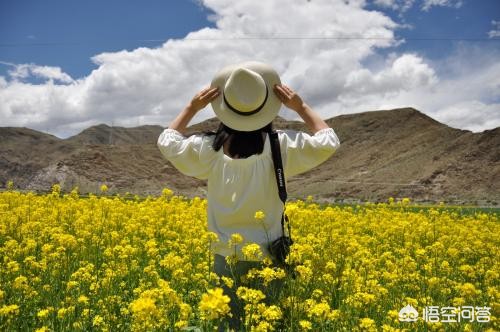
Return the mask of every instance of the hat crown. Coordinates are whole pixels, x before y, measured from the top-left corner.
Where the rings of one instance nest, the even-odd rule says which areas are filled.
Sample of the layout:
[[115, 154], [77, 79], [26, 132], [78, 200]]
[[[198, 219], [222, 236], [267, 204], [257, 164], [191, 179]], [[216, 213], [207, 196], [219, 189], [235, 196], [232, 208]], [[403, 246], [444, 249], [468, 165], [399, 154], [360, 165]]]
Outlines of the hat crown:
[[228, 78], [224, 87], [224, 98], [231, 107], [243, 113], [252, 112], [259, 108], [266, 101], [267, 89], [265, 81], [259, 73], [246, 68], [238, 68], [233, 70]]

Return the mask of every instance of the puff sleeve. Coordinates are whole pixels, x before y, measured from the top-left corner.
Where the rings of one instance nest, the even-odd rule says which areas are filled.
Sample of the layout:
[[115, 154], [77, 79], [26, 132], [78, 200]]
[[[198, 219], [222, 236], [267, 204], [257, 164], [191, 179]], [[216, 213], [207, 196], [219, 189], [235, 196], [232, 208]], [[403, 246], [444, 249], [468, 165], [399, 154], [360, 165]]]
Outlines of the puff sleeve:
[[280, 142], [280, 146], [284, 162], [285, 176], [290, 177], [307, 171], [319, 165], [329, 159], [339, 146], [340, 142], [336, 134], [332, 128], [327, 128], [317, 131], [313, 136], [301, 131], [285, 130], [279, 134]]
[[157, 145], [162, 155], [175, 167], [183, 174], [204, 180], [208, 179], [215, 153], [211, 145], [213, 140], [210, 136], [200, 135], [194, 135], [186, 137], [176, 130], [167, 128], [160, 135], [157, 142]]

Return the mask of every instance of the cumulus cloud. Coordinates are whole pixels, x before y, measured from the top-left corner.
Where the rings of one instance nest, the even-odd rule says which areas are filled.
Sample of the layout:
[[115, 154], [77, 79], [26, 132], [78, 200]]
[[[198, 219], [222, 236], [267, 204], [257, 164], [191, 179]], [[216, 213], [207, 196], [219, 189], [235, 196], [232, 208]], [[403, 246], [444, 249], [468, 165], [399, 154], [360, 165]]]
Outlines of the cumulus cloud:
[[[378, 6], [383, 8], [387, 8], [403, 13], [412, 8], [416, 4], [417, 0], [374, 0], [374, 4]], [[460, 8], [463, 4], [463, 0], [421, 0], [420, 3], [421, 10], [428, 11], [433, 7], [447, 7]]]
[[463, 4], [463, 0], [424, 0], [422, 6], [423, 11], [427, 11], [432, 8], [431, 7], [435, 6], [448, 7], [460, 8]]
[[489, 38], [491, 38], [500, 37], [500, 21], [491, 20], [493, 21], [491, 23], [494, 27], [492, 31], [491, 29], [488, 33]]
[[60, 67], [46, 66], [41, 66], [34, 64], [16, 64], [4, 62], [0, 62], [1, 63], [12, 67], [12, 69], [8, 71], [9, 76], [16, 81], [27, 79], [31, 77], [35, 77], [52, 81], [58, 81], [62, 83], [70, 83], [74, 80], [67, 74], [62, 71]]
[[374, 0], [374, 4], [384, 8], [389, 8], [397, 11], [404, 12], [410, 9], [413, 5], [415, 1], [416, 0]]
[[[491, 102], [491, 94], [478, 91], [472, 96], [457, 95], [453, 82], [463, 82], [480, 71], [458, 73], [451, 79], [440, 77], [433, 64], [418, 54], [393, 54], [378, 68], [367, 66], [366, 60], [377, 55], [378, 50], [398, 45], [393, 33], [399, 26], [381, 12], [365, 10], [365, 1], [335, 1], [331, 0], [299, 1], [280, 0], [257, 3], [253, 0], [206, 0], [201, 3], [214, 12], [215, 28], [205, 28], [189, 33], [184, 39], [168, 41], [156, 48], [140, 48], [130, 51], [97, 54], [92, 59], [98, 67], [87, 76], [74, 80], [56, 68], [31, 65], [16, 65], [9, 77], [0, 77], [0, 117], [2, 125], [25, 126], [50, 132], [63, 137], [74, 134], [91, 125], [103, 123], [125, 126], [148, 124], [166, 125], [175, 117], [198, 90], [208, 85], [216, 72], [226, 65], [249, 60], [263, 61], [272, 65], [280, 74], [282, 80], [293, 88], [326, 119], [344, 113], [352, 113], [389, 107], [414, 106], [433, 116], [451, 107], [479, 114], [478, 118], [489, 116], [498, 103]], [[196, 115], [193, 123], [215, 116], [212, 109], [208, 107]], [[459, 120], [443, 115], [443, 119], [458, 127], [466, 128], [470, 119]], [[485, 69], [475, 79], [475, 84], [493, 84]], [[47, 79], [45, 83], [37, 84], [29, 83], [26, 79], [30, 74]], [[283, 109], [280, 115], [292, 119], [296, 114]], [[495, 122], [477, 123], [478, 131]], [[486, 68], [493, 60], [481, 61], [481, 68]], [[495, 67], [490, 74], [500, 76], [500, 68]], [[276, 19], [277, 14], [288, 19]]]
[[380, 95], [392, 95], [397, 94], [402, 91], [409, 91], [415, 88], [423, 88], [434, 85], [438, 80], [434, 71], [429, 65], [424, 62], [423, 59], [413, 54], [405, 54], [392, 61], [389, 67], [377, 73], [373, 73], [369, 69], [361, 68], [350, 72], [347, 76], [344, 87], [344, 96], [348, 96], [352, 95], [356, 98], [360, 97], [360, 94], [367, 95], [371, 95], [375, 94]]
[[470, 100], [468, 101], [459, 102], [439, 110], [436, 115], [437, 119], [448, 124], [453, 127], [457, 127], [462, 126], [465, 121], [467, 124], [467, 129], [476, 132], [481, 131], [485, 128], [495, 128], [500, 126], [500, 118], [498, 114], [500, 111], [500, 103], [486, 104], [477, 100]]
[[[476, 131], [495, 128], [500, 126], [500, 65], [497, 60], [500, 55], [499, 50], [488, 50], [483, 46], [469, 46], [457, 49], [453, 55], [442, 60], [442, 63], [434, 63], [441, 73], [447, 73], [440, 78], [431, 65], [416, 55], [403, 55], [379, 72], [370, 73], [365, 76], [367, 84], [363, 86], [365, 90], [372, 86], [373, 91], [359, 91], [359, 89], [349, 89], [351, 94], [345, 94], [336, 106], [343, 110], [364, 108], [368, 110], [387, 109], [409, 106], [420, 110], [435, 119], [452, 127]], [[404, 76], [395, 75], [398, 71], [393, 69], [398, 61], [403, 59], [400, 63], [405, 63], [414, 70], [415, 74], [411, 76], [414, 80], [413, 84], [405, 83]], [[380, 78], [393, 76], [391, 88]]]

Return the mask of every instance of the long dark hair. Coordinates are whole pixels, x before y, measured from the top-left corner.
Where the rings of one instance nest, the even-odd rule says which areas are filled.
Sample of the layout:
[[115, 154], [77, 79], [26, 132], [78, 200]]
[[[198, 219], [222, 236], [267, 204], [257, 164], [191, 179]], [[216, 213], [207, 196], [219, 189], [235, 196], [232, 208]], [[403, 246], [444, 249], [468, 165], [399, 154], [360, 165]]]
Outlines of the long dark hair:
[[207, 132], [208, 135], [216, 135], [212, 146], [215, 151], [219, 151], [226, 141], [230, 138], [230, 143], [228, 148], [230, 157], [238, 156], [238, 158], [247, 158], [253, 155], [262, 153], [265, 141], [263, 137], [262, 132], [270, 133], [272, 129], [272, 123], [269, 124], [257, 130], [251, 131], [239, 131], [231, 128], [222, 123], [221, 122], [216, 132]]

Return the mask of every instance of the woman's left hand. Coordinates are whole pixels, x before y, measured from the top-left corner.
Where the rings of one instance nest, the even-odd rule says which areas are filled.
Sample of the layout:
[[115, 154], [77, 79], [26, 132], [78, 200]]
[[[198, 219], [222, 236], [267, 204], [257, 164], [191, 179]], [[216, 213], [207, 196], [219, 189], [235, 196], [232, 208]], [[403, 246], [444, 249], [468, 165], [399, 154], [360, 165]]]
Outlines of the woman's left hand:
[[210, 88], [211, 87], [206, 87], [195, 95], [189, 104], [188, 107], [194, 111], [197, 112], [204, 108], [220, 94], [219, 89], [218, 87]]

